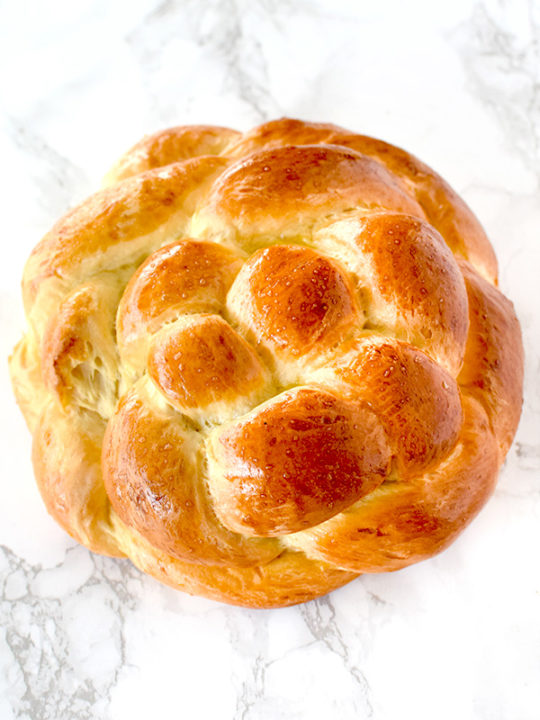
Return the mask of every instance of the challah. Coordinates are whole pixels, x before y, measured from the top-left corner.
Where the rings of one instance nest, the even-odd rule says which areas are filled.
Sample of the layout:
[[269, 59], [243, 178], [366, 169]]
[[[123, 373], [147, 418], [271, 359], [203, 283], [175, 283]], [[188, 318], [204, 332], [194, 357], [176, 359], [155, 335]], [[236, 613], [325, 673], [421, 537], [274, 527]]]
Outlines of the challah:
[[480, 510], [492, 491], [518, 422], [522, 398], [522, 349], [520, 331], [511, 303], [498, 291], [496, 259], [485, 233], [467, 206], [439, 176], [413, 156], [389, 144], [330, 125], [281, 118], [243, 134], [222, 127], [176, 127], [146, 138], [123, 156], [106, 177], [106, 187], [63, 217], [32, 252], [24, 272], [23, 293], [29, 328], [10, 360], [16, 396], [32, 433], [35, 475], [47, 509], [71, 536], [97, 553], [129, 557], [140, 568], [173, 587], [234, 604], [264, 608], [298, 603], [322, 595], [364, 573], [396, 570], [431, 556], [446, 547]]

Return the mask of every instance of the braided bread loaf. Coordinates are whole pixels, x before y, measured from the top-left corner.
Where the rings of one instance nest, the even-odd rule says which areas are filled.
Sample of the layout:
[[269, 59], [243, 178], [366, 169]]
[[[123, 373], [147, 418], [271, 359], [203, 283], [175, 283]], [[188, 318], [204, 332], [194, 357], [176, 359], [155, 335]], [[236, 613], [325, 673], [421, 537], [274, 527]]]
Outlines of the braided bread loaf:
[[493, 490], [499, 468], [515, 434], [521, 408], [523, 363], [520, 330], [511, 304], [496, 288], [496, 259], [482, 228], [465, 204], [439, 176], [411, 155], [389, 144], [333, 126], [281, 119], [244, 134], [217, 127], [178, 127], [147, 137], [120, 160], [106, 178], [106, 187], [61, 219], [34, 250], [24, 271], [23, 292], [29, 328], [10, 360], [15, 391], [33, 436], [33, 460], [38, 484], [49, 512], [74, 538], [96, 552], [129, 557], [139, 567], [164, 582], [188, 592], [246, 606], [268, 607], [298, 603], [326, 593], [362, 573], [395, 570], [429, 557], [446, 547], [478, 512]]

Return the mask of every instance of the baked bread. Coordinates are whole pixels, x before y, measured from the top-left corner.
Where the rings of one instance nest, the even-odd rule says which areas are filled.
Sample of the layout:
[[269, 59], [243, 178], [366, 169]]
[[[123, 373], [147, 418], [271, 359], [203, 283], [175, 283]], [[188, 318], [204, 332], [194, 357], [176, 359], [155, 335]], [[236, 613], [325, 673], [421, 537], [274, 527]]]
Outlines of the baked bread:
[[173, 587], [234, 604], [264, 608], [298, 603], [322, 595], [363, 573], [393, 571], [431, 556], [446, 547], [480, 510], [492, 491], [519, 421], [522, 398], [522, 343], [512, 304], [497, 289], [497, 264], [491, 245], [476, 218], [446, 182], [413, 156], [389, 144], [330, 125], [281, 118], [244, 134], [218, 127], [176, 127], [146, 138], [125, 154], [106, 177], [106, 187], [63, 217], [31, 253], [23, 277], [23, 293], [29, 328], [10, 360], [15, 393], [33, 436], [33, 460], [37, 482], [48, 510], [70, 535], [97, 553], [129, 557], [139, 568]]

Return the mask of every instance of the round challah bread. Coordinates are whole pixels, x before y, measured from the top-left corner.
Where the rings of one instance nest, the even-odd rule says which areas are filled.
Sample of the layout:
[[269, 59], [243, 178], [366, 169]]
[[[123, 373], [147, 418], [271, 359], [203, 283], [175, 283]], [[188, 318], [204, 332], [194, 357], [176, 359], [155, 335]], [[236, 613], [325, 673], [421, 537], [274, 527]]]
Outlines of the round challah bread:
[[522, 398], [522, 343], [512, 304], [498, 291], [496, 259], [485, 233], [467, 206], [439, 176], [413, 156], [389, 144], [330, 125], [280, 119], [243, 134], [221, 127], [176, 127], [146, 138], [125, 154], [106, 177], [106, 187], [63, 217], [32, 252], [24, 272], [23, 293], [29, 328], [10, 360], [15, 393], [33, 435], [33, 462], [39, 487], [49, 512], [72, 537], [98, 553], [128, 557], [140, 568], [173, 587], [230, 603], [258, 607], [291, 605], [326, 593], [363, 573], [395, 570], [431, 556], [446, 547], [480, 510], [492, 491], [518, 423]]

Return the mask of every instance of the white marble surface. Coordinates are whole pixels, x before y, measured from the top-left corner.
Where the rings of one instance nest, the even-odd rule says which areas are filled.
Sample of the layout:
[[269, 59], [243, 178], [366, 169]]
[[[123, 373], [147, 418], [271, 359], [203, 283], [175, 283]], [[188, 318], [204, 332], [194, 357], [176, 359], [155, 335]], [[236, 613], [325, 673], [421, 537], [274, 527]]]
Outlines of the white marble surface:
[[527, 359], [523, 420], [494, 497], [473, 525], [442, 556], [393, 575], [365, 577], [319, 601], [286, 610], [254, 611], [228, 607], [174, 592], [141, 575], [127, 562], [97, 557], [71, 542], [46, 514], [34, 484], [30, 463], [30, 440], [11, 395], [4, 361], [1, 377], [0, 630], [0, 718], [4, 720], [168, 718], [258, 720], [303, 719], [538, 720], [540, 710], [540, 3], [529, 0], [486, 2], [357, 2], [342, 0], [157, 0], [50, 2], [0, 2], [0, 102], [2, 174], [1, 346], [4, 358], [21, 332], [23, 321], [18, 285], [24, 260], [34, 244], [60, 214], [95, 188], [110, 161], [144, 133], [167, 125], [194, 122], [229, 124], [242, 129], [280, 114], [338, 123], [407, 147], [442, 173], [470, 203], [488, 230], [500, 259], [502, 288], [514, 300], [524, 330]]

